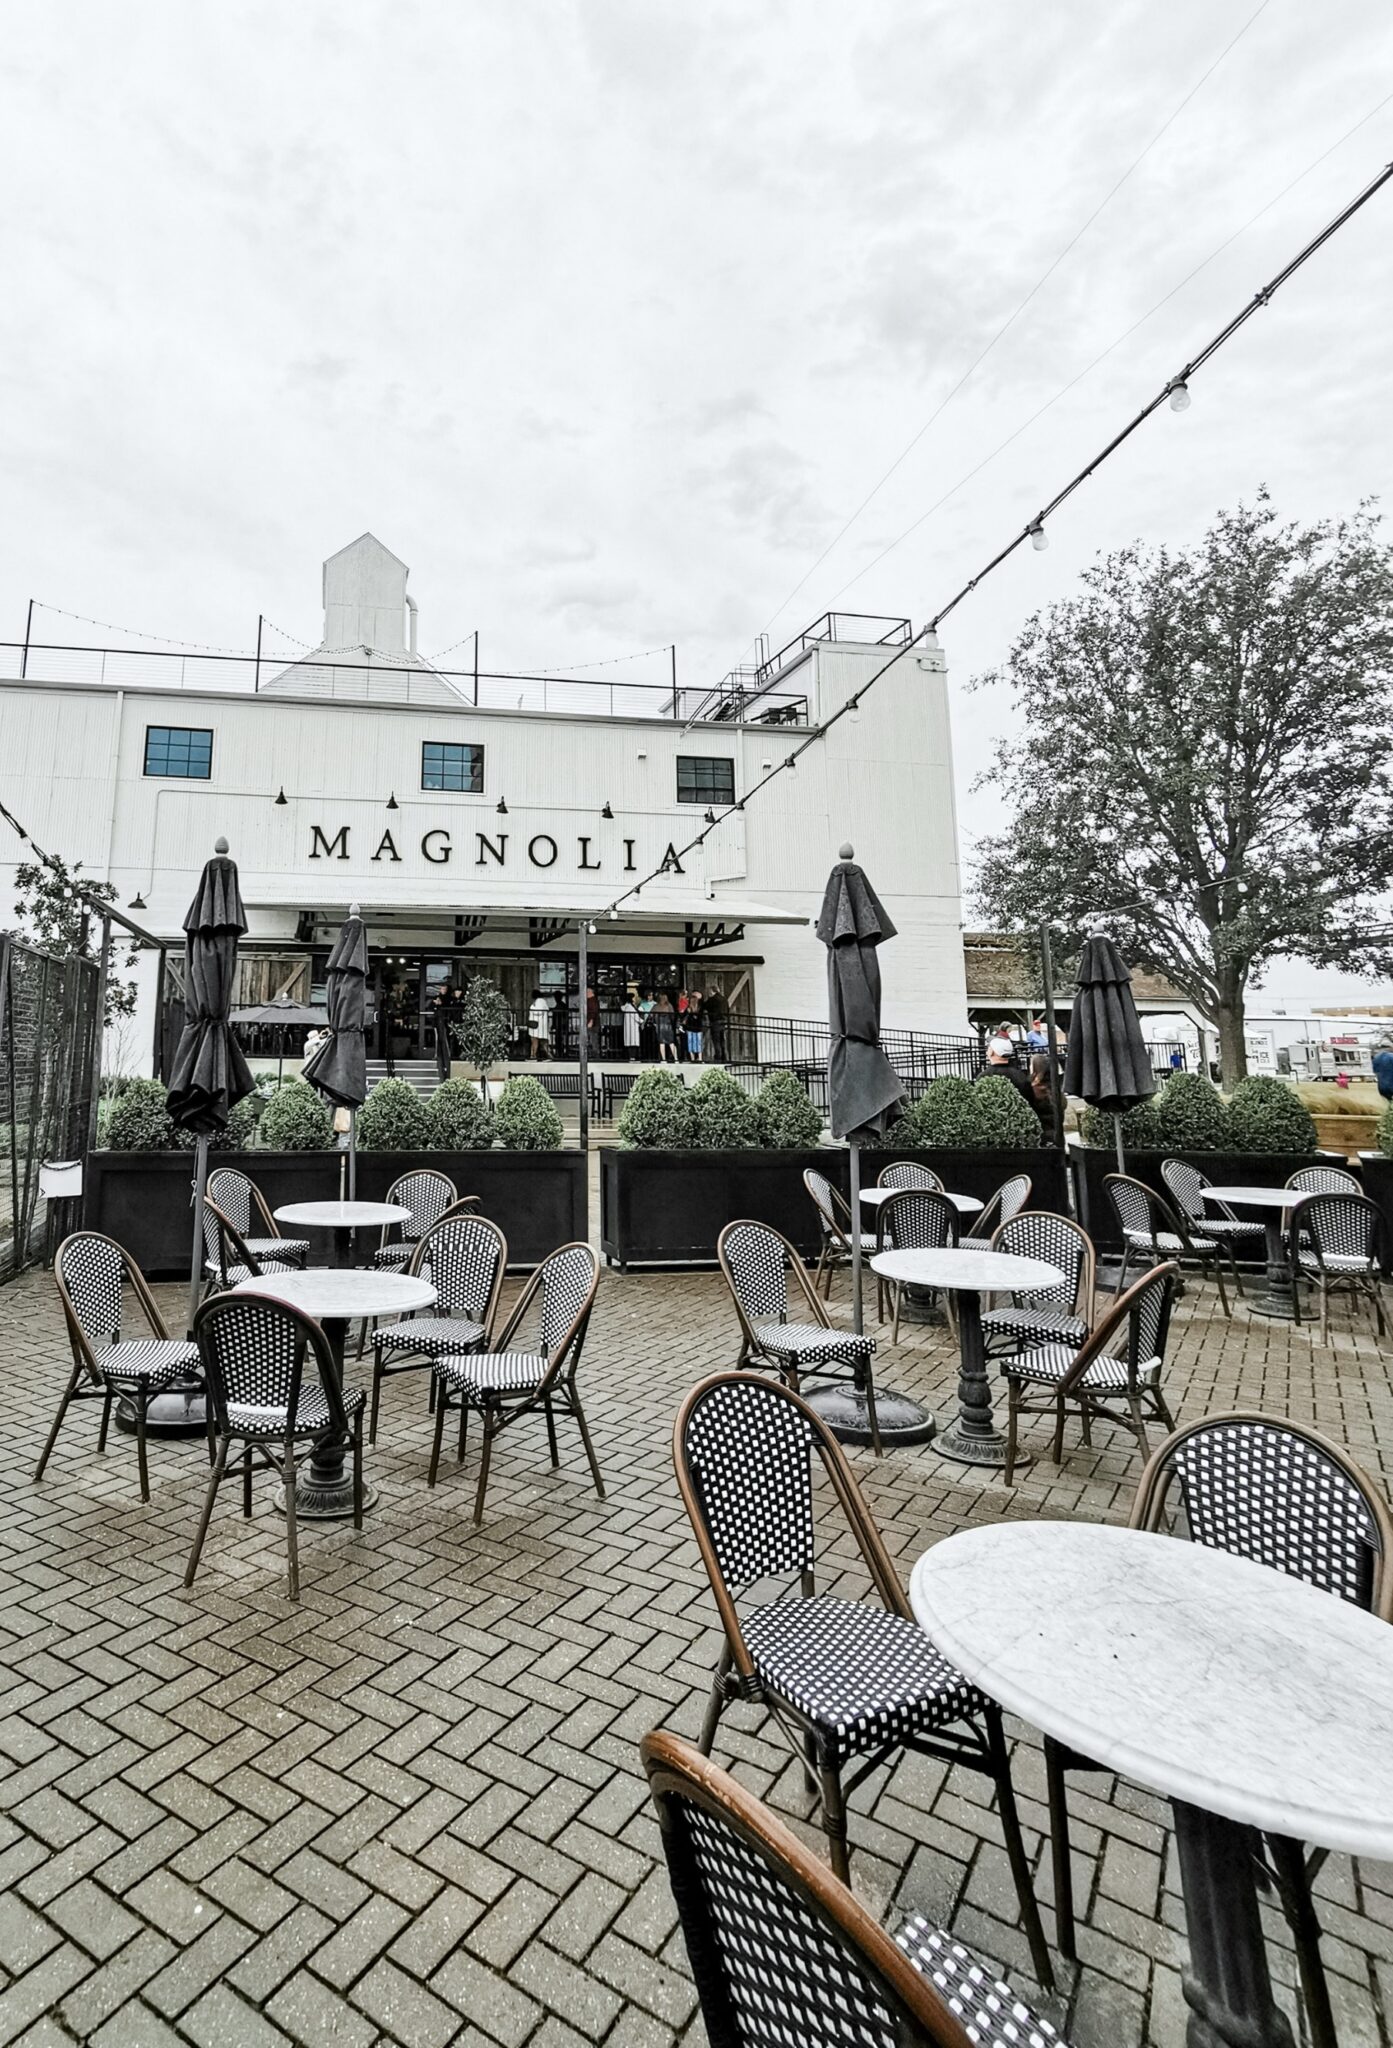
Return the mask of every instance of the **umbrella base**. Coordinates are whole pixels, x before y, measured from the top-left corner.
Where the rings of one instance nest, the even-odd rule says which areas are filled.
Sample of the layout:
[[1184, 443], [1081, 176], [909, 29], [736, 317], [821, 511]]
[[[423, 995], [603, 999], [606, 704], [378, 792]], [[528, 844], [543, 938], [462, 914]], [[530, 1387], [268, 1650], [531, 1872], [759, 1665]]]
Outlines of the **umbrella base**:
[[[146, 1436], [174, 1439], [205, 1437], [207, 1431], [205, 1390], [201, 1380], [192, 1379], [185, 1385], [169, 1388], [154, 1396], [146, 1405]], [[115, 1426], [124, 1433], [135, 1435], [137, 1424], [135, 1406], [124, 1398], [116, 1403], [114, 1413]]]
[[[940, 1454], [960, 1463], [990, 1469], [1002, 1470], [1006, 1466], [1006, 1438], [994, 1429], [986, 1434], [970, 1433], [961, 1422], [957, 1421], [938, 1435], [936, 1447]], [[1032, 1462], [1031, 1457], [1018, 1447], [1015, 1459], [1016, 1471], [1023, 1470]]]
[[[829, 1385], [802, 1396], [839, 1442], [868, 1446], [872, 1441], [865, 1392], [850, 1386]], [[876, 1386], [877, 1422], [882, 1445], [891, 1448], [907, 1447], [932, 1441], [938, 1428], [932, 1412], [899, 1392]]]
[[[296, 1521], [338, 1520], [351, 1518], [353, 1513], [353, 1494], [351, 1474], [330, 1485], [317, 1485], [308, 1471], [301, 1473], [296, 1492]], [[366, 1513], [377, 1501], [377, 1490], [364, 1479], [362, 1506]], [[278, 1512], [285, 1513], [284, 1487], [278, 1487], [273, 1497], [274, 1505]]]

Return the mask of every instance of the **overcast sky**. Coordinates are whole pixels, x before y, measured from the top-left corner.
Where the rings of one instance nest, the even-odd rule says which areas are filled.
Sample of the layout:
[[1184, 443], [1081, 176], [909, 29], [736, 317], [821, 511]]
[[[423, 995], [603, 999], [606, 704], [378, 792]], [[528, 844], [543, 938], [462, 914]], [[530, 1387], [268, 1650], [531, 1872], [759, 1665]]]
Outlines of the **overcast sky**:
[[[683, 680], [715, 682], [768, 629], [776, 646], [828, 606], [924, 617], [1393, 153], [1393, 102], [1346, 136], [1393, 88], [1393, 11], [1355, 0], [1193, 0], [931, 5], [922, 0], [582, 0], [189, 6], [186, 0], [64, 0], [7, 11], [0, 89], [0, 453], [0, 637], [19, 637], [28, 598], [174, 638], [249, 649], [259, 612], [313, 643], [320, 559], [368, 527], [410, 565], [425, 654], [479, 630], [485, 667], [566, 667], [676, 643]], [[968, 678], [1000, 661], [1030, 610], [1068, 592], [1088, 559], [1131, 538], [1190, 542], [1215, 510], [1267, 482], [1284, 513], [1316, 518], [1388, 490], [1393, 329], [1393, 188], [1386, 190], [1196, 383], [1188, 414], [1164, 413], [1054, 521], [1048, 553], [1022, 552], [946, 629], [966, 853], [995, 817], [969, 786], [1011, 714], [1006, 699], [966, 694]], [[819, 567], [816, 558], [1234, 36], [1237, 41], [972, 377]], [[883, 550], [1165, 296], [1168, 302], [880, 561]], [[90, 629], [38, 613], [36, 636], [80, 639]], [[595, 674], [661, 679], [660, 659]], [[1273, 987], [1312, 991], [1318, 977], [1296, 967]]]

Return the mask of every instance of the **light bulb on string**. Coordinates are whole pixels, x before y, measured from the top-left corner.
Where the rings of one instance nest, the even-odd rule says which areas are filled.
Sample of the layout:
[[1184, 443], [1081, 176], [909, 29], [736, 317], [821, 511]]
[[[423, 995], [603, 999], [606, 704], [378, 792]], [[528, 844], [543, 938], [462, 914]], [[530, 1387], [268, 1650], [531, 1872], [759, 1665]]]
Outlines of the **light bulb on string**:
[[609, 915], [610, 915], [611, 920], [617, 921], [620, 914], [618, 908], [611, 908]]
[[1045, 551], [1049, 546], [1049, 540], [1041, 520], [1037, 518], [1028, 528], [1031, 539], [1032, 547], [1037, 551]]
[[1186, 380], [1182, 378], [1175, 381], [1170, 388], [1169, 403], [1172, 410], [1179, 413], [1189, 409], [1191, 402], [1191, 397]]

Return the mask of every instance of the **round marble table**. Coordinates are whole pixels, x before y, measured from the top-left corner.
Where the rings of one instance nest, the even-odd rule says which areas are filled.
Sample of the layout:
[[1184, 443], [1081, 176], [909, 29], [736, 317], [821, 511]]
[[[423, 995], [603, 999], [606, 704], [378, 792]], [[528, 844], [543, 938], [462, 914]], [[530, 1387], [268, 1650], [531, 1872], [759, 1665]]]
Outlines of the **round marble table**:
[[937, 1448], [949, 1457], [966, 1464], [999, 1468], [1005, 1464], [1006, 1439], [994, 1427], [980, 1316], [982, 1292], [1026, 1292], [1062, 1285], [1065, 1274], [1045, 1261], [992, 1251], [985, 1246], [962, 1246], [937, 1250], [899, 1250], [874, 1254], [869, 1264], [880, 1277], [904, 1284], [950, 1291], [957, 1293], [960, 1354], [959, 1417], [937, 1437]]
[[1203, 1200], [1261, 1209], [1266, 1238], [1267, 1264], [1267, 1294], [1250, 1301], [1251, 1312], [1273, 1319], [1292, 1320], [1294, 1316], [1290, 1275], [1283, 1240], [1282, 1213], [1291, 1209], [1302, 1197], [1300, 1192], [1287, 1188], [1239, 1185], [1203, 1188]]
[[[343, 1386], [345, 1343], [349, 1322], [370, 1316], [399, 1316], [434, 1304], [436, 1288], [420, 1278], [369, 1269], [316, 1268], [305, 1271], [253, 1278], [240, 1283], [231, 1291], [267, 1296], [285, 1302], [317, 1320], [323, 1327], [339, 1382]], [[315, 1447], [308, 1465], [301, 1470], [296, 1487], [296, 1514], [303, 1519], [338, 1519], [352, 1514], [352, 1481], [345, 1471], [346, 1438], [327, 1438]], [[363, 1506], [365, 1511], [374, 1504], [376, 1491], [365, 1484]]]
[[906, 1192], [940, 1192], [964, 1215], [975, 1215], [980, 1213], [986, 1205], [978, 1198], [945, 1190], [900, 1189], [878, 1186], [861, 1190], [860, 1197], [862, 1204], [877, 1210], [891, 1195]]
[[1179, 1538], [1082, 1523], [1036, 1522], [992, 1525], [949, 1537], [918, 1558], [909, 1590], [915, 1616], [937, 1647], [990, 1696], [1051, 1737], [1173, 1802], [1192, 1963], [1185, 1977], [1190, 2047], [1293, 2048], [1288, 2022], [1272, 2002], [1248, 1829], [1382, 1861], [1393, 1858], [1393, 1628], [1360, 1609], [1274, 1570]]
[[312, 1200], [284, 1205], [274, 1211], [276, 1221], [302, 1227], [330, 1229], [334, 1234], [335, 1263], [342, 1268], [352, 1264], [353, 1233], [360, 1228], [382, 1227], [409, 1217], [410, 1211], [398, 1204], [347, 1200]]

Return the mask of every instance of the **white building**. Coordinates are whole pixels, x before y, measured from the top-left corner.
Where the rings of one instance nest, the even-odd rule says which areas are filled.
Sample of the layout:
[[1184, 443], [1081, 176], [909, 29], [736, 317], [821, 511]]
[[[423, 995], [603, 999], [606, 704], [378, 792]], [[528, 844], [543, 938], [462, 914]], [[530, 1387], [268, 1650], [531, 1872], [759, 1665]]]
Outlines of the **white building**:
[[[420, 658], [405, 566], [367, 534], [324, 564], [324, 642], [294, 667], [146, 653], [28, 654], [27, 675], [0, 676], [0, 797], [41, 846], [116, 884], [120, 902], [160, 938], [176, 939], [200, 869], [221, 834], [238, 862], [259, 991], [317, 985], [331, 939], [351, 901], [363, 905], [383, 1027], [398, 1030], [397, 1054], [426, 1049], [433, 996], [472, 971], [492, 974], [521, 1018], [538, 987], [574, 991], [578, 918], [594, 917], [591, 981], [608, 1008], [626, 985], [719, 988], [736, 1014], [825, 1019], [825, 954], [811, 930], [828, 870], [849, 838], [900, 931], [883, 953], [885, 1023], [961, 1034], [966, 1027], [956, 822], [944, 660], [935, 645], [902, 652], [905, 622], [828, 618], [767, 663], [703, 692], [535, 677], [438, 673]], [[698, 850], [682, 849], [802, 737], [889, 663], [866, 702], [749, 805], [716, 825]], [[135, 1064], [148, 1068], [154, 1035], [154, 967], [145, 963]], [[6, 922], [20, 845], [0, 843], [0, 922]], [[665, 871], [611, 919], [610, 900], [660, 864]]]

